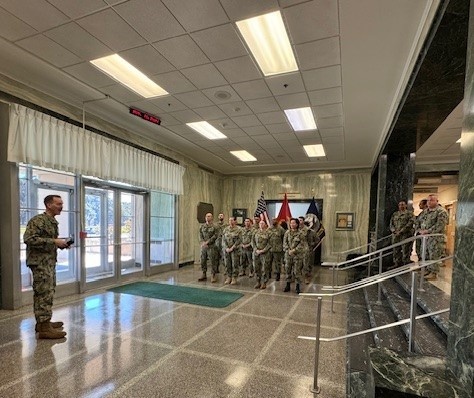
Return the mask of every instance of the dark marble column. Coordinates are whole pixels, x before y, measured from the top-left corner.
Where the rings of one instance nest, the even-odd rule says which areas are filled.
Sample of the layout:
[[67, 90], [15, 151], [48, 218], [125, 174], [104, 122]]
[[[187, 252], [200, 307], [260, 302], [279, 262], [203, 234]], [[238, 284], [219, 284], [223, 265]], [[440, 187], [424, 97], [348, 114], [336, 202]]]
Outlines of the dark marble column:
[[448, 366], [454, 373], [464, 388], [474, 396], [474, 259], [473, 255], [474, 239], [474, 105], [474, 5], [471, 1], [470, 10], [469, 29], [465, 86], [464, 107], [464, 119], [461, 140], [461, 153], [459, 179], [459, 189], [456, 222], [455, 257], [453, 263], [453, 273], [450, 318], [450, 333], [448, 337]]
[[407, 202], [410, 209], [412, 209], [413, 199], [413, 192], [415, 169], [415, 158], [414, 154], [389, 154], [380, 156], [378, 167], [378, 189], [377, 212], [376, 230], [377, 240], [390, 234], [389, 225], [391, 216], [398, 208], [399, 201], [403, 200]]

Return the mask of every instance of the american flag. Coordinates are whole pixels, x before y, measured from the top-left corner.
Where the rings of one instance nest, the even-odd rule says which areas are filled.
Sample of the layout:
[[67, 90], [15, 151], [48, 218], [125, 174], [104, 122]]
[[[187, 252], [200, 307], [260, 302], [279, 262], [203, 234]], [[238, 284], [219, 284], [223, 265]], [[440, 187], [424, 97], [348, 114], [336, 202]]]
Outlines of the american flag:
[[270, 226], [270, 222], [268, 217], [268, 213], [266, 203], [264, 198], [264, 194], [263, 190], [261, 196], [258, 200], [257, 204], [257, 208], [255, 212], [254, 217], [260, 217], [260, 219], [266, 221], [267, 225]]

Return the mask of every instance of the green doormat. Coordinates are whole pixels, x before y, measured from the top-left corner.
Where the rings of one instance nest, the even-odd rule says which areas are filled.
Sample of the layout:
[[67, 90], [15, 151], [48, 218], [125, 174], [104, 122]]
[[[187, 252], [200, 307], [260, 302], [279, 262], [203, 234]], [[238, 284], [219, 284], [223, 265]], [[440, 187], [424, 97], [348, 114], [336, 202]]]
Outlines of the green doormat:
[[198, 288], [147, 282], [138, 282], [112, 288], [107, 290], [116, 293], [122, 293], [165, 300], [181, 302], [204, 306], [222, 308], [227, 306], [244, 295], [240, 293]]

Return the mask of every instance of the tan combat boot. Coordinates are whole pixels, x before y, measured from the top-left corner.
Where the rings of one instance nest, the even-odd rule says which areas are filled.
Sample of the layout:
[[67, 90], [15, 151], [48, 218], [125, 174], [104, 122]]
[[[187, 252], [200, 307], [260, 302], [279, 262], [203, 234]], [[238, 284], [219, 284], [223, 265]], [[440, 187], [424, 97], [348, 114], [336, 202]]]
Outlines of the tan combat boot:
[[65, 337], [66, 336], [66, 332], [60, 330], [52, 327], [50, 322], [43, 322], [38, 324], [38, 334], [39, 332], [38, 338], [41, 339], [60, 339]]
[[206, 273], [204, 272], [203, 272], [201, 277], [197, 279], [199, 280], [197, 281], [206, 281], [207, 279]]
[[231, 278], [230, 277], [226, 277], [224, 284], [226, 284], [226, 285], [231, 283]]
[[232, 277], [230, 284], [232, 285], [236, 285], [237, 283], [237, 279], [236, 277]]
[[217, 276], [214, 274], [212, 274], [211, 277], [211, 283], [216, 283], [217, 281]]
[[[52, 327], [52, 328], [57, 329], [62, 329], [64, 324], [63, 322], [59, 321], [57, 322], [49, 322]], [[39, 332], [38, 322], [37, 324], [36, 322], [35, 328], [35, 332]]]

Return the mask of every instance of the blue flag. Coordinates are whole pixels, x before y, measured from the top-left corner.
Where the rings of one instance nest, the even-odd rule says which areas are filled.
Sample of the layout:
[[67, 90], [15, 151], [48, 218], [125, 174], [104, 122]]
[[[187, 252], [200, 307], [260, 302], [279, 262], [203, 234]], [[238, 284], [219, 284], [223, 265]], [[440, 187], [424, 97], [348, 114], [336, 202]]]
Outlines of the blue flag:
[[321, 215], [317, 206], [316, 201], [315, 203], [315, 198], [313, 197], [309, 207], [306, 213], [306, 214], [311, 213], [309, 214], [314, 214], [319, 218], [317, 219], [321, 220]]

